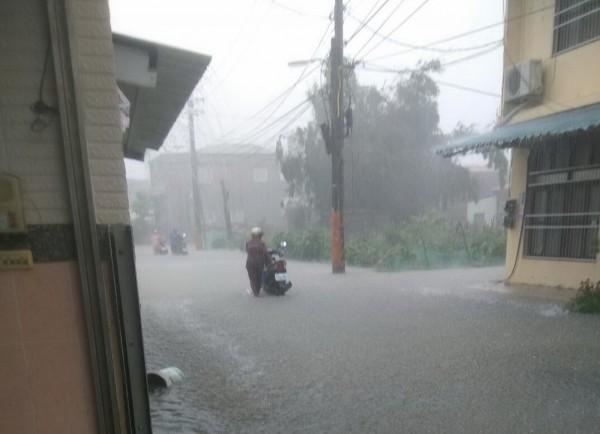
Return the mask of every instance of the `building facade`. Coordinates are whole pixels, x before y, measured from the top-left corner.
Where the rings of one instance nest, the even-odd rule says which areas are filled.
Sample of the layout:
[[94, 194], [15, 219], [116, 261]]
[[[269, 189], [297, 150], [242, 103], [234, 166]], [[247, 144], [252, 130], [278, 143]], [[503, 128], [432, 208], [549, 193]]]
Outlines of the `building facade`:
[[491, 169], [487, 167], [468, 167], [469, 174], [477, 188], [477, 200], [472, 200], [467, 203], [466, 212], [466, 222], [477, 227], [490, 227], [501, 228], [504, 215], [504, 205], [507, 198], [508, 191], [506, 187], [502, 188], [500, 182], [499, 171]]
[[[117, 41], [111, 30], [108, 0], [2, 0], [0, 8], [0, 232], [0, 434], [151, 432], [143, 349], [131, 235], [124, 157], [143, 158], [145, 147], [158, 147], [211, 59], [147, 42], [125, 38]], [[169, 74], [180, 68], [167, 63], [176, 57], [186, 69], [169, 95], [170, 109], [164, 109], [162, 86], [169, 86]], [[128, 99], [137, 94], [137, 105], [128, 112], [129, 124], [124, 134], [119, 101], [118, 84]], [[117, 59], [119, 50], [140, 54]], [[155, 123], [154, 130], [144, 129], [143, 122]]]
[[[211, 248], [216, 240], [223, 240], [226, 236], [226, 210], [228, 211], [233, 233], [245, 236], [250, 228], [257, 225], [263, 226], [267, 230], [280, 230], [286, 227], [282, 209], [283, 200], [287, 197], [286, 191], [287, 185], [283, 178], [274, 152], [269, 152], [259, 147], [250, 145], [225, 145], [197, 150], [197, 176], [201, 199], [202, 220], [204, 247]], [[161, 154], [150, 162], [150, 172], [153, 192], [153, 196], [157, 198], [156, 222], [160, 230], [165, 233], [175, 228], [188, 233], [193, 233], [194, 228], [191, 165], [189, 154]]]
[[502, 119], [495, 131], [456, 141], [438, 149], [438, 153], [445, 156], [474, 151], [512, 148], [508, 229], [506, 272], [507, 282], [575, 287], [584, 279], [600, 280], [600, 265], [598, 261], [598, 234], [600, 213], [600, 2], [593, 0], [558, 0], [550, 4], [541, 0], [506, 0], [506, 12]]

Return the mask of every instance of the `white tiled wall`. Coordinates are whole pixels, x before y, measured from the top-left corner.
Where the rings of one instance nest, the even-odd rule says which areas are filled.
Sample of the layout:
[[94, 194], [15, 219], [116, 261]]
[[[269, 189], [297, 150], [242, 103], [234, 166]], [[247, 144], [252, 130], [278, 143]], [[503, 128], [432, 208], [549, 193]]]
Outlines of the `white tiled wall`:
[[[43, 223], [70, 223], [71, 218], [59, 119], [55, 117], [41, 133], [32, 132], [30, 126], [35, 117], [29, 108], [37, 99], [49, 34], [45, 2], [36, 0], [1, 0], [0, 8], [0, 170], [21, 178], [26, 221], [30, 224]], [[128, 223], [129, 219], [120, 123], [108, 5], [107, 0], [68, 0], [75, 41], [72, 51], [77, 60], [75, 64], [84, 120], [84, 129], [88, 144], [88, 152], [96, 210], [97, 222], [101, 224]], [[45, 103], [56, 107], [56, 87], [52, 63], [46, 73], [44, 96]]]

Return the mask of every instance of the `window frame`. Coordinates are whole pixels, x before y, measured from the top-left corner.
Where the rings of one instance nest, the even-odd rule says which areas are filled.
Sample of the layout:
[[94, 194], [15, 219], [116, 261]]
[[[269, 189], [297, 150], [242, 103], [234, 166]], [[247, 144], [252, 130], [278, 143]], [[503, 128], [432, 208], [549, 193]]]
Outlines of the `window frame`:
[[[575, 27], [577, 32], [581, 32], [581, 22], [588, 16], [596, 14], [600, 15], [600, 3], [597, 6], [591, 5], [595, 8], [590, 11], [582, 11], [578, 16], [569, 19], [565, 22], [560, 22], [562, 15], [572, 10], [584, 5], [589, 1], [598, 1], [596, 0], [583, 0], [573, 5], [561, 7], [561, 0], [556, 0], [555, 4], [553, 32], [552, 55], [556, 56], [596, 41], [600, 40], [600, 18], [596, 28], [591, 30], [596, 34], [586, 39], [582, 39], [581, 35], [577, 35], [577, 42], [567, 44], [563, 47], [560, 46], [562, 33], [561, 30], [565, 31], [568, 25]], [[566, 36], [570, 36], [568, 32]]]
[[555, 140], [531, 150], [528, 163], [526, 203], [523, 220], [523, 258], [549, 260], [593, 262], [597, 261], [598, 255], [596, 249], [600, 226], [600, 142], [590, 135], [580, 134], [561, 141]]

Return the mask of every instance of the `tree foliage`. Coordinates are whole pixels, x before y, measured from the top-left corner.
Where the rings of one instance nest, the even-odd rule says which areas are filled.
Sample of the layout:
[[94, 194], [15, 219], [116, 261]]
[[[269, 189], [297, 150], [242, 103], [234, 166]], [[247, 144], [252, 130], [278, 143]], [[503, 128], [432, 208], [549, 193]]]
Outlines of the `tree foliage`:
[[[393, 84], [382, 89], [358, 84], [355, 76], [351, 75], [347, 81], [345, 107], [352, 106], [354, 120], [352, 132], [344, 141], [345, 208], [350, 211], [366, 211], [373, 215], [386, 216], [391, 222], [399, 222], [431, 210], [442, 210], [452, 202], [473, 197], [475, 193], [467, 171], [448, 160], [441, 159], [432, 152], [432, 147], [442, 141], [443, 137], [438, 126], [439, 120], [437, 99], [439, 90], [429, 73], [439, 71], [439, 63], [433, 61], [404, 77], [399, 77]], [[278, 146], [282, 172], [289, 186], [289, 196], [303, 201], [311, 207], [323, 221], [327, 220], [331, 207], [331, 162], [326, 152], [319, 125], [327, 121], [326, 112], [328, 90], [314, 86], [310, 93], [314, 111], [314, 120], [283, 138]]]
[[[504, 150], [493, 150], [489, 151], [483, 152], [481, 154], [487, 164], [487, 167], [498, 171], [499, 181], [500, 187], [505, 187], [507, 180], [509, 163]], [[459, 122], [453, 131], [450, 135], [451, 138], [458, 138], [474, 134], [476, 133], [474, 125], [464, 125], [463, 123]]]

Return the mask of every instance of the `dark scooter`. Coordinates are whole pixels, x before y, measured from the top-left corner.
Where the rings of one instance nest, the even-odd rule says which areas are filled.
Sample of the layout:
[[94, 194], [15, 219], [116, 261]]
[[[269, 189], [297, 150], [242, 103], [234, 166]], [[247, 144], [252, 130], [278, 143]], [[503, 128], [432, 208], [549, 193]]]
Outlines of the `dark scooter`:
[[287, 267], [287, 262], [283, 259], [284, 253], [283, 249], [288, 245], [285, 241], [282, 241], [280, 245], [280, 249], [272, 249], [268, 250], [271, 260], [269, 264], [267, 264], [263, 273], [262, 289], [269, 295], [283, 296], [292, 287], [292, 283], [288, 280]]
[[184, 233], [181, 235], [176, 235], [176, 239], [171, 241], [171, 251], [173, 255], [187, 255], [188, 253], [187, 245], [186, 240], [186, 234]]

